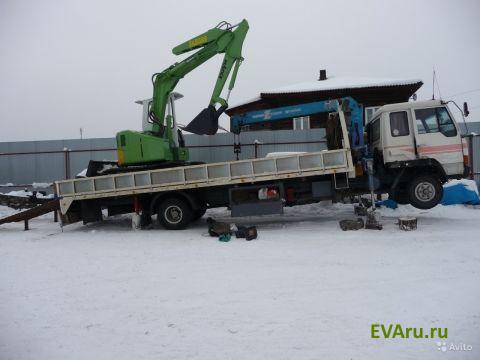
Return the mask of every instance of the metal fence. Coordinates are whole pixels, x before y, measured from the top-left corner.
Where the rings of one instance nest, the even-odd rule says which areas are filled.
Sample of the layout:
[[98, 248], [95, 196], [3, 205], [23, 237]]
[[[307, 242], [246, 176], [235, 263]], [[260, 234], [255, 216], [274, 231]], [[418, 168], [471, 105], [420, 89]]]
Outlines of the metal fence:
[[480, 122], [476, 121], [469, 121], [465, 126], [465, 123], [461, 122], [458, 123], [459, 126], [462, 134], [468, 134], [473, 133], [480, 134]]
[[[90, 160], [117, 160], [115, 138], [95, 138], [97, 139], [8, 142], [0, 143], [0, 184], [5, 184], [11, 183], [16, 185], [31, 184], [35, 182], [50, 182], [63, 179], [73, 178], [87, 166]], [[270, 152], [285, 152], [300, 151], [311, 152], [326, 149], [325, 129], [295, 130], [243, 132], [237, 140], [232, 133], [220, 133], [213, 136], [185, 135], [185, 142], [190, 151], [190, 161], [202, 161], [208, 163], [234, 160], [238, 157], [234, 150], [234, 144], [235, 140], [240, 143], [239, 159], [248, 159], [258, 157], [263, 157]]]
[[476, 135], [469, 135], [465, 137], [468, 141], [469, 149], [469, 159], [471, 170], [471, 176], [476, 182], [480, 189], [480, 135], [474, 134]]
[[[0, 192], [5, 192], [6, 188], [1, 185], [11, 183], [24, 188], [24, 184], [31, 184], [35, 182], [50, 182], [63, 179], [73, 178], [81, 171], [86, 168], [90, 160], [116, 160], [116, 144], [114, 138], [95, 138], [97, 139], [8, 142], [0, 143]], [[249, 159], [257, 157], [262, 157], [271, 152], [288, 152], [299, 151], [312, 152], [326, 149], [325, 129], [258, 131], [241, 133], [237, 140], [232, 133], [220, 133], [213, 136], [185, 135], [186, 146], [190, 148], [190, 157], [192, 161], [202, 161], [208, 163], [235, 160], [237, 156], [234, 150], [234, 143], [239, 141], [241, 151], [238, 155], [239, 159]], [[480, 135], [468, 135], [469, 143], [469, 152], [471, 157], [472, 176], [480, 186]]]

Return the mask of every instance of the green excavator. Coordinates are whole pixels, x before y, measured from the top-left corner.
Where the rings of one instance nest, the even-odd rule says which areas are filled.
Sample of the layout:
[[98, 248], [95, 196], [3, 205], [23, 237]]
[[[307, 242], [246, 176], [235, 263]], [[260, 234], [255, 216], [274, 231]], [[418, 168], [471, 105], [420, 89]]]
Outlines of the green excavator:
[[[215, 27], [173, 48], [172, 52], [176, 55], [180, 55], [196, 49], [201, 49], [181, 61], [172, 65], [163, 71], [152, 75], [153, 91], [153, 98], [144, 102], [144, 115], [143, 128], [141, 132], [128, 130], [120, 131], [116, 136], [119, 168], [147, 168], [176, 166], [188, 164], [189, 156], [188, 150], [184, 145], [182, 134], [177, 126], [174, 103], [181, 95], [173, 91], [180, 79], [217, 54], [225, 54], [208, 107], [201, 111], [184, 129], [189, 132], [204, 135], [214, 135], [218, 129], [218, 119], [228, 106], [228, 100], [230, 93], [234, 86], [239, 67], [243, 60], [242, 53], [242, 46], [249, 28], [247, 20], [244, 20], [234, 26], [224, 21]], [[227, 96], [224, 98], [220, 95], [232, 70]], [[93, 171], [89, 171], [91, 175], [100, 175], [98, 167]]]

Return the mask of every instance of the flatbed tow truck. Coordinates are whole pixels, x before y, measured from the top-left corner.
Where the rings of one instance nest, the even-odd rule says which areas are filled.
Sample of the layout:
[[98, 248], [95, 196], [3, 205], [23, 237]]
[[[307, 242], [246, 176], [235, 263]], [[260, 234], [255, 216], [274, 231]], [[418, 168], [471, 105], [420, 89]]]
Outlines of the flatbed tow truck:
[[[330, 113], [326, 126], [328, 151], [207, 164], [193, 164], [188, 162], [189, 156], [175, 118], [175, 101], [183, 96], [173, 91], [178, 82], [191, 71], [218, 54], [225, 54], [208, 107], [183, 129], [201, 135], [214, 135], [218, 129], [218, 119], [228, 106], [228, 98], [234, 86], [240, 64], [243, 60], [242, 48], [249, 26], [246, 19], [235, 25], [223, 21], [215, 27], [173, 48], [173, 54], [179, 55], [198, 50], [188, 57], [153, 75], [153, 98], [144, 103], [142, 132], [126, 130], [116, 135], [118, 161], [113, 163], [91, 162], [86, 177], [55, 182], [56, 198], [49, 204], [0, 220], [0, 224], [13, 221], [24, 221], [59, 208], [63, 225], [81, 221], [88, 223], [102, 220], [104, 209], [109, 216], [133, 212], [135, 224], [141, 226], [150, 223], [153, 215], [157, 216], [158, 222], [168, 229], [183, 229], [190, 223], [202, 217], [208, 208], [229, 206], [233, 216], [274, 214], [283, 212], [284, 206], [292, 206], [361, 194], [387, 193], [399, 203], [410, 203], [418, 208], [427, 209], [437, 205], [442, 198], [443, 184], [450, 178], [463, 177], [467, 172], [468, 155], [466, 145], [462, 141], [459, 129], [446, 103], [439, 101], [415, 102], [387, 105], [379, 109], [369, 124], [364, 124], [363, 107], [351, 98], [347, 98], [255, 111], [233, 119], [233, 132], [241, 131], [243, 125], [265, 120], [272, 121], [323, 112]], [[228, 91], [226, 98], [220, 96], [230, 75]]]
[[[207, 208], [230, 207], [233, 216], [276, 214], [282, 213], [284, 207], [316, 202], [327, 199], [334, 200], [351, 194], [388, 193], [399, 203], [410, 203], [418, 208], [427, 209], [436, 206], [442, 198], [443, 190], [442, 184], [453, 178], [459, 178], [467, 174], [468, 153], [458, 127], [446, 103], [436, 100], [386, 105], [379, 109], [366, 127], [367, 144], [364, 144], [363, 123], [345, 119], [347, 114], [351, 114], [352, 99], [338, 99], [319, 105], [325, 111], [330, 112], [330, 129], [327, 133], [328, 150], [317, 152], [151, 170], [59, 181], [55, 183], [63, 225], [80, 221], [85, 223], [103, 220], [102, 210], [106, 209], [109, 216], [124, 213], [136, 213], [142, 224], [148, 224], [155, 213], [159, 223], [167, 229], [183, 229], [190, 223], [202, 217]], [[270, 118], [274, 110], [279, 118], [290, 116], [289, 108], [256, 111], [256, 119], [262, 113]], [[375, 178], [371, 189], [366, 171], [369, 161]], [[353, 133], [357, 145], [352, 149], [350, 144]]]

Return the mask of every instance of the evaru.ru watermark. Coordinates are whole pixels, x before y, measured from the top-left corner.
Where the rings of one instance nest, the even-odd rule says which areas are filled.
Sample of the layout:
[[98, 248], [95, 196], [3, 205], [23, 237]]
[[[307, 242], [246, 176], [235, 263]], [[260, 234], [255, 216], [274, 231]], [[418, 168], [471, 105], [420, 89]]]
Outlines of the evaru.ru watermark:
[[404, 339], [414, 338], [427, 339], [429, 338], [434, 339], [436, 338], [441, 339], [448, 339], [448, 328], [443, 328], [433, 327], [429, 328], [417, 327], [405, 327], [400, 324], [390, 324], [386, 325], [382, 324], [371, 324], [371, 338], [376, 339], [382, 338], [387, 339], [403, 338]]
[[420, 327], [406, 327], [401, 324], [371, 324], [371, 338], [374, 339], [432, 339], [438, 339], [435, 344], [438, 350], [443, 353], [448, 352], [468, 352], [473, 350], [473, 346], [465, 343], [461, 343], [448, 342], [448, 328], [432, 327], [428, 328]]

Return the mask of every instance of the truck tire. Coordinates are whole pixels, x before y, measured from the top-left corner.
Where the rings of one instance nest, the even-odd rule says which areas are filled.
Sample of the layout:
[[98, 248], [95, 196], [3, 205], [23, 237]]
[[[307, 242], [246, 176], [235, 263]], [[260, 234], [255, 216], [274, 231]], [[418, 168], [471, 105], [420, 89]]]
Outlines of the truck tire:
[[417, 208], [422, 209], [430, 209], [434, 207], [441, 201], [443, 194], [443, 188], [442, 184], [438, 178], [434, 176], [430, 175], [420, 175], [412, 180], [409, 184], [408, 188], [408, 192], [409, 200], [410, 204]]
[[167, 198], [160, 203], [157, 210], [157, 222], [165, 228], [171, 230], [180, 230], [186, 228], [191, 221], [193, 216], [193, 212], [191, 208], [188, 203], [180, 199], [176, 198]]

